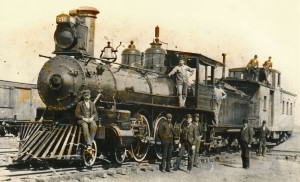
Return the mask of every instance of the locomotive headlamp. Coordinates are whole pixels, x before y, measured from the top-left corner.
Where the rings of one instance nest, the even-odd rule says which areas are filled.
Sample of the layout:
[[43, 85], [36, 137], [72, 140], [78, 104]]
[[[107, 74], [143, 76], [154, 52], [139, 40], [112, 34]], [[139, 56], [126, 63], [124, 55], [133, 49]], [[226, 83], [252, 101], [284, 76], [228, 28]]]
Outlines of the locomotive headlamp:
[[70, 15], [63, 14], [56, 16], [57, 28], [55, 32], [54, 37], [54, 38], [56, 45], [62, 49], [67, 49], [71, 47], [76, 44], [77, 38], [76, 32], [74, 26], [75, 19], [74, 18], [69, 16]]

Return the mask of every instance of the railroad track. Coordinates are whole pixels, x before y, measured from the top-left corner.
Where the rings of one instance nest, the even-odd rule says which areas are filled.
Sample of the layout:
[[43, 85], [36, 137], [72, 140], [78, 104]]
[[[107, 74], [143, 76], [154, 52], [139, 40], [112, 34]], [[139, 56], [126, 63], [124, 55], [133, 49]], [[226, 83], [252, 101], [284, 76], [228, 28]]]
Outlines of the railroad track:
[[277, 150], [272, 149], [271, 152], [276, 153], [291, 153], [300, 154], [300, 151], [292, 150], [281, 150], [275, 149]]
[[103, 165], [96, 165], [92, 167], [94, 168], [81, 167], [59, 168], [56, 169], [51, 167], [45, 170], [36, 170], [32, 169], [20, 171], [21, 170], [14, 170], [3, 176], [6, 180], [15, 179], [23, 180], [32, 179], [40, 179], [46, 181], [53, 179], [80, 179], [84, 177], [90, 177], [90, 176], [106, 178], [109, 175], [113, 176], [117, 174], [125, 174], [129, 173], [127, 168], [131, 166], [129, 165], [122, 165], [122, 167], [117, 169], [112, 168], [110, 169], [105, 169], [104, 170]]
[[[11, 181], [15, 180], [24, 181], [32, 180], [45, 181], [64, 181], [73, 180], [84, 181], [84, 177], [89, 179], [94, 180], [98, 178], [106, 178], [110, 176], [114, 177], [118, 175], [136, 174], [142, 171], [147, 172], [151, 172], [159, 170], [159, 166], [160, 162], [154, 161], [144, 161], [141, 163], [133, 162], [125, 162], [121, 165], [107, 164], [97, 164], [90, 168], [83, 166], [78, 167], [78, 166], [71, 167], [65, 168], [56, 168], [48, 167], [47, 169], [39, 170], [31, 168], [22, 170], [18, 169], [11, 169], [8, 165], [0, 168], [0, 173], [5, 174], [0, 177], [0, 181]], [[214, 160], [212, 157], [208, 157], [200, 156], [199, 160], [202, 163], [208, 163]], [[182, 168], [187, 165], [187, 160], [183, 160], [181, 164]], [[171, 162], [173, 164], [176, 159], [174, 156]]]
[[94, 179], [99, 178], [106, 178], [109, 176], [124, 175], [132, 173], [139, 173], [139, 171], [153, 171], [158, 170], [158, 163], [148, 163], [144, 162], [142, 163], [130, 162], [126, 162], [120, 166], [108, 165], [94, 165], [91, 169], [84, 166], [78, 167], [77, 166], [66, 168], [54, 168], [50, 167], [44, 170], [37, 170], [33, 169], [21, 170], [21, 171], [16, 169], [12, 170], [6, 169], [9, 171], [4, 173], [2, 169], [2, 173], [6, 174], [0, 177], [0, 181], [10, 181], [18, 179], [18, 180], [23, 181], [34, 179], [39, 179], [39, 181], [51, 181], [56, 180], [54, 181], [67, 180], [75, 180], [84, 181], [84, 178]]
[[7, 148], [0, 148], [0, 154], [13, 154], [18, 152], [18, 150], [17, 149]]
[[[99, 180], [102, 178], [116, 177], [122, 179], [121, 175], [127, 175], [140, 173], [142, 171], [147, 172], [151, 172], [159, 170], [159, 166], [160, 162], [156, 161], [143, 161], [142, 163], [132, 162], [126, 162], [121, 165], [107, 164], [101, 163], [98, 161], [94, 166], [90, 168], [83, 166], [77, 167], [75, 163], [73, 167], [57, 168], [49, 167], [43, 170], [30, 168], [24, 169], [10, 169], [9, 166], [4, 167], [0, 168], [0, 181], [13, 181], [17, 180], [22, 181], [53, 181], [70, 181], [68, 180], [84, 181], [88, 179], [91, 180]], [[214, 161], [220, 158], [229, 158], [233, 155], [235, 155], [238, 153], [224, 153], [208, 157], [209, 156], [200, 156], [199, 160], [202, 165], [206, 165], [203, 163], [207, 163], [207, 165], [213, 165]], [[187, 160], [183, 160], [180, 167], [184, 168], [187, 164]], [[285, 151], [287, 156], [293, 151]], [[176, 159], [174, 156], [171, 162], [173, 164]], [[252, 157], [256, 152], [251, 152]], [[271, 153], [267, 153], [271, 155], [275, 155], [277, 154]], [[300, 154], [299, 152], [296, 154]]]
[[266, 154], [274, 157], [276, 157], [276, 159], [286, 160], [291, 161], [299, 161], [300, 163], [300, 151], [298, 150], [283, 150], [273, 149], [270, 151], [271, 152]]
[[[106, 178], [110, 176], [114, 177], [118, 177], [118, 175], [136, 174], [141, 171], [148, 172], [155, 171], [159, 170], [159, 166], [160, 162], [155, 160], [149, 161], [146, 160], [141, 163], [133, 162], [125, 162], [121, 165], [117, 165], [111, 164], [102, 160], [98, 160], [93, 167], [89, 168], [84, 166], [80, 166], [76, 163], [71, 167], [66, 167], [62, 168], [46, 166], [44, 169], [35, 169], [30, 167], [23, 169], [10, 168], [10, 165], [0, 165], [0, 181], [12, 181], [16, 180], [23, 181], [29, 181], [33, 180], [38, 181], [66, 181], [70, 180], [85, 181], [86, 178], [92, 180], [96, 180], [100, 178]], [[300, 160], [300, 151], [286, 150], [270, 149], [267, 155], [274, 156], [278, 159], [289, 160], [297, 160], [297, 156]], [[223, 152], [217, 155], [207, 156], [200, 155], [199, 159], [201, 163], [209, 163], [213, 164], [214, 161], [220, 161], [221, 158], [231, 158], [231, 155], [236, 155], [237, 152]], [[17, 149], [7, 148], [0, 148], [0, 155], [15, 154], [17, 153]], [[181, 167], [184, 168], [187, 164], [187, 160], [182, 160]], [[255, 156], [256, 154], [253, 150], [250, 156]], [[176, 159], [174, 156], [171, 162], [173, 164]], [[211, 164], [207, 164], [208, 166]]]

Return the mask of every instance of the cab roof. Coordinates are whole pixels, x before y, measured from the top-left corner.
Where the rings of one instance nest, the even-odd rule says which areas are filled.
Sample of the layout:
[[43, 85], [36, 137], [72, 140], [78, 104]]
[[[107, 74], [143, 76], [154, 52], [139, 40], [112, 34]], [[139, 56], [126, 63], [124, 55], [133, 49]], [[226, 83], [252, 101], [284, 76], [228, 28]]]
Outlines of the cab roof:
[[223, 63], [217, 61], [213, 59], [198, 53], [187, 52], [171, 50], [167, 50], [168, 54], [174, 54], [178, 56], [176, 57], [180, 57], [189, 60], [187, 61], [192, 61], [194, 59], [199, 59], [200, 64], [205, 65], [203, 66], [208, 66], [219, 67], [223, 66]]

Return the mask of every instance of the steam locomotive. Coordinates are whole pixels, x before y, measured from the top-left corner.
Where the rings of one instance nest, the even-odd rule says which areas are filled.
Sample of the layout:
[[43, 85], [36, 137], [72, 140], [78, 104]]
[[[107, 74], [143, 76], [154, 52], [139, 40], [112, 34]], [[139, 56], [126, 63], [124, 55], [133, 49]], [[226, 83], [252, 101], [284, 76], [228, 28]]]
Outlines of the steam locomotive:
[[[201, 120], [205, 125], [204, 145], [210, 148], [233, 145], [238, 136], [242, 119], [247, 118], [255, 129], [264, 120], [271, 121], [267, 123], [272, 132], [271, 140], [277, 141], [290, 134], [293, 128], [293, 112], [295, 105], [295, 95], [282, 89], [280, 85], [280, 72], [276, 70], [271, 70], [271, 84], [267, 85], [261, 81], [250, 80], [245, 77], [244, 68], [229, 69], [229, 77], [225, 77], [225, 70], [226, 54], [223, 54], [223, 63], [219, 62], [201, 54], [174, 50], [166, 50], [162, 48], [162, 43], [159, 39], [159, 28], [156, 26], [155, 38], [150, 47], [143, 53], [136, 48], [133, 41], [122, 53], [121, 64], [115, 62], [117, 58], [117, 50], [112, 47], [109, 42], [103, 49], [99, 58], [94, 57], [94, 46], [95, 20], [99, 11], [91, 7], [81, 7], [74, 10], [70, 10], [68, 14], [61, 14], [56, 17], [57, 28], [54, 34], [55, 46], [54, 57], [42, 56], [48, 59], [40, 70], [37, 85], [40, 97], [45, 104], [47, 108], [39, 108], [37, 112], [37, 122], [23, 125], [20, 131], [20, 150], [15, 162], [24, 162], [68, 160], [83, 159], [87, 166], [92, 166], [97, 158], [112, 157], [116, 162], [121, 163], [127, 158], [132, 157], [139, 162], [145, 159], [150, 146], [154, 146], [157, 158], [161, 158], [160, 140], [157, 136], [157, 132], [162, 123], [167, 121], [165, 114], [170, 112], [173, 116], [176, 131], [179, 137], [180, 128], [185, 121], [185, 115], [199, 113]], [[91, 90], [91, 97], [96, 105], [99, 116], [97, 132], [93, 145], [93, 157], [86, 157], [81, 129], [77, 124], [74, 112], [76, 104], [82, 99], [82, 91], [87, 89]], [[181, 58], [196, 71], [196, 76], [189, 88], [185, 108], [179, 107], [175, 79], [164, 76], [173, 69]], [[214, 102], [213, 90], [217, 80], [222, 80], [223, 88], [227, 94], [227, 98], [223, 100], [219, 117], [221, 122], [217, 125], [212, 122]], [[216, 69], [222, 68], [222, 78], [218, 79], [215, 76]]]

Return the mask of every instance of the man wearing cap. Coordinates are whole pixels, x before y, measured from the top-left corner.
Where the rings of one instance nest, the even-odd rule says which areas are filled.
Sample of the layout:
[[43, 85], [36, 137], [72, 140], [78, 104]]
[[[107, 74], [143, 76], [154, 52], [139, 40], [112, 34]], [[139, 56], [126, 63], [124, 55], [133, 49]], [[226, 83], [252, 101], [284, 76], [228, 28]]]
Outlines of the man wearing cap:
[[202, 123], [200, 123], [199, 115], [197, 112], [195, 115], [194, 113], [194, 117], [193, 124], [195, 125], [196, 133], [195, 151], [195, 153], [193, 159], [193, 165], [194, 167], [198, 167], [198, 159], [201, 142], [201, 140], [203, 133], [203, 128]]
[[218, 126], [219, 120], [219, 114], [221, 106], [222, 100], [223, 98], [224, 100], [227, 96], [226, 92], [221, 88], [221, 81], [220, 81], [216, 84], [218, 85], [214, 87], [213, 92], [213, 97], [214, 103], [213, 107], [214, 115], [213, 121], [214, 120], [213, 124], [217, 126]]
[[249, 78], [253, 80], [257, 80], [258, 73], [258, 69], [259, 61], [257, 59], [258, 56], [256, 54], [253, 59], [251, 59], [247, 65], [247, 69], [246, 67], [248, 78]]
[[175, 134], [175, 133], [172, 122], [172, 116], [169, 112], [166, 116], [167, 120], [167, 122], [163, 122], [159, 128], [158, 129], [158, 136], [161, 141], [162, 156], [161, 167], [161, 171], [163, 172], [168, 171], [166, 172], [171, 172], [170, 170], [171, 166], [171, 162], [173, 146], [173, 142]]
[[271, 55], [269, 58], [268, 56], [268, 60], [266, 60], [262, 66], [264, 67], [262, 68], [268, 69], [268, 70], [272, 68], [272, 64], [271, 57], [272, 59]]
[[268, 60], [265, 61], [263, 65], [262, 65], [264, 69], [265, 79], [265, 80], [269, 86], [269, 84], [268, 77], [270, 73], [270, 69], [272, 68], [271, 55], [268, 59]]
[[186, 150], [188, 154], [188, 162], [187, 173], [190, 173], [192, 169], [192, 162], [193, 156], [195, 149], [196, 137], [196, 129], [194, 125], [192, 123], [192, 116], [191, 114], [187, 114], [186, 117], [186, 122], [183, 124], [181, 133], [180, 140], [179, 148], [180, 148], [179, 152], [178, 156], [179, 155], [174, 165], [174, 171], [177, 171], [179, 168], [183, 154], [184, 154]]
[[266, 151], [266, 140], [270, 133], [270, 131], [267, 127], [266, 125], [266, 121], [264, 120], [263, 119], [262, 125], [259, 129], [258, 131], [259, 135], [259, 150], [258, 155], [263, 155], [261, 156], [265, 157]]
[[241, 151], [241, 155], [243, 166], [243, 168], [247, 169], [250, 167], [249, 152], [249, 148], [247, 147], [251, 147], [251, 145], [253, 138], [254, 132], [252, 127], [248, 125], [248, 121], [247, 119], [243, 119], [243, 128], [241, 130], [240, 135], [241, 133], [240, 143]]
[[179, 100], [179, 106], [181, 107], [185, 107], [185, 103], [187, 95], [188, 82], [188, 78], [194, 74], [194, 70], [188, 66], [184, 65], [184, 60], [180, 60], [179, 63], [179, 65], [174, 68], [168, 75], [168, 77], [176, 73], [176, 77], [177, 89]]
[[81, 127], [83, 131], [84, 138], [87, 146], [87, 150], [89, 153], [92, 149], [92, 143], [96, 134], [97, 126], [95, 121], [98, 120], [98, 116], [95, 105], [90, 99], [91, 93], [90, 95], [90, 90], [84, 90], [83, 93], [83, 100], [78, 103], [75, 110], [75, 117], [79, 119], [77, 122]]

